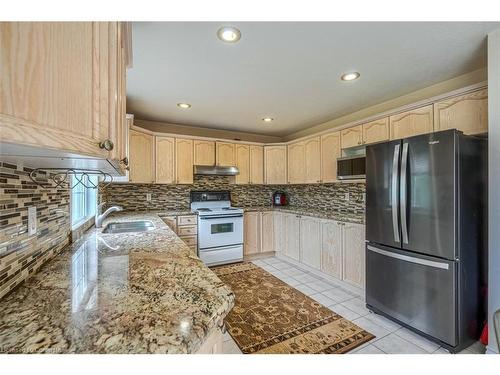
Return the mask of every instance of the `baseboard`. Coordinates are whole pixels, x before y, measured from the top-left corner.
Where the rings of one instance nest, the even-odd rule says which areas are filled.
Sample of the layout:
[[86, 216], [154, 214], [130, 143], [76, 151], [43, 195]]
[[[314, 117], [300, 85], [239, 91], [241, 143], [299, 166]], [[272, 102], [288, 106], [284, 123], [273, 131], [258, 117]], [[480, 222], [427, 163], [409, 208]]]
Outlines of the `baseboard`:
[[273, 251], [269, 251], [271, 252], [265, 252], [256, 254], [244, 255], [244, 261], [249, 261], [261, 259], [270, 257], [275, 256], [275, 252]]
[[276, 253], [275, 255], [276, 257], [294, 265], [320, 277], [343, 288], [363, 297], [365, 297], [365, 293], [364, 289], [357, 287], [337, 278], [334, 277], [312, 267], [306, 265], [281, 253]]

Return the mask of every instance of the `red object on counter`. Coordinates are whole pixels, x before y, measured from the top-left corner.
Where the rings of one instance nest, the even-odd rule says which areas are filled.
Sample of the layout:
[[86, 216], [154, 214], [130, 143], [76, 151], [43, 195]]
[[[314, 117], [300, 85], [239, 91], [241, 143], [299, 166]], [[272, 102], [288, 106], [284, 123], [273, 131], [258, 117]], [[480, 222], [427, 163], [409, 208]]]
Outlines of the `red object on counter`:
[[488, 324], [486, 323], [483, 328], [483, 330], [480, 337], [480, 341], [483, 345], [487, 346], [488, 344]]

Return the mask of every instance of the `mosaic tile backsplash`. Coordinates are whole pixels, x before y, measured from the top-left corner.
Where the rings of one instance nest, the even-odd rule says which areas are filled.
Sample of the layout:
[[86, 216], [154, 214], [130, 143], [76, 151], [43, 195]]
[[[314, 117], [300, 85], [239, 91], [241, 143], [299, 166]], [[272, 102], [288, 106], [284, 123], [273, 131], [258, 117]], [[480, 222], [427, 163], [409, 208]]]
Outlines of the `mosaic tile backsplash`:
[[[232, 181], [233, 177], [219, 176], [195, 176], [194, 184], [188, 185], [133, 184], [114, 183], [101, 190], [103, 201], [121, 206], [126, 210], [138, 211], [143, 210], [184, 210], [189, 208], [191, 190], [231, 190], [232, 206], [245, 207], [270, 205], [273, 192], [278, 190], [286, 192], [291, 206], [324, 210], [332, 210], [344, 212], [363, 213], [365, 206], [364, 201], [365, 183], [336, 183], [330, 184], [269, 186], [263, 185], [235, 185]], [[146, 193], [152, 194], [150, 203], [146, 199]], [[349, 200], [346, 200], [346, 193], [349, 193]]]
[[[31, 169], [6, 163], [0, 161], [0, 298], [6, 294], [34, 273], [48, 260], [60, 252], [69, 241], [70, 236], [69, 193], [67, 186], [62, 188], [49, 185], [43, 188], [33, 184], [29, 177]], [[37, 206], [37, 234], [28, 236], [27, 222], [28, 206]], [[43, 180], [43, 175], [38, 174], [39, 179]]]

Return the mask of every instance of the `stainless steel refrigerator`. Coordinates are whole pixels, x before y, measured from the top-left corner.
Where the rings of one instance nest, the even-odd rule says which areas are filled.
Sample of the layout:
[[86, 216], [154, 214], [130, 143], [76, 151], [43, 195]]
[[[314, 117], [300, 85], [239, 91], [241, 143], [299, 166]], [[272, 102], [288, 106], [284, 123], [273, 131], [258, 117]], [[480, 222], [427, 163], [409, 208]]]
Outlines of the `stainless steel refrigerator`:
[[369, 309], [385, 316], [439, 343], [452, 352], [457, 352], [478, 339], [484, 316], [484, 300], [481, 289], [486, 279], [484, 263], [487, 246], [487, 141], [478, 137], [466, 136], [455, 130], [448, 130], [390, 142], [366, 146], [366, 304]]

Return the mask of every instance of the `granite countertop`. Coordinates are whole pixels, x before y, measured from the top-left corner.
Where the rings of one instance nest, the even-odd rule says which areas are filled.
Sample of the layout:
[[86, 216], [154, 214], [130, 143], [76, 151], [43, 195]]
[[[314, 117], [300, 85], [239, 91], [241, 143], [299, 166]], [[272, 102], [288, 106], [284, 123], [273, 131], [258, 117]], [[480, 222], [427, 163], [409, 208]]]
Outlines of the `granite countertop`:
[[276, 211], [292, 213], [305, 216], [309, 216], [345, 222], [353, 223], [364, 224], [365, 220], [365, 214], [330, 210], [321, 210], [301, 207], [289, 206], [283, 206], [279, 207], [271, 206], [253, 206], [249, 207], [242, 207], [246, 212], [257, 211]]
[[101, 234], [101, 229], [92, 229], [41, 268], [39, 272], [2, 299], [0, 306], [0, 352], [32, 353], [191, 353], [197, 350], [216, 326], [222, 324], [223, 319], [234, 305], [234, 294], [168, 227], [156, 213], [118, 213], [107, 218], [104, 223], [111, 221], [152, 220], [156, 228], [151, 231], [139, 233]]

